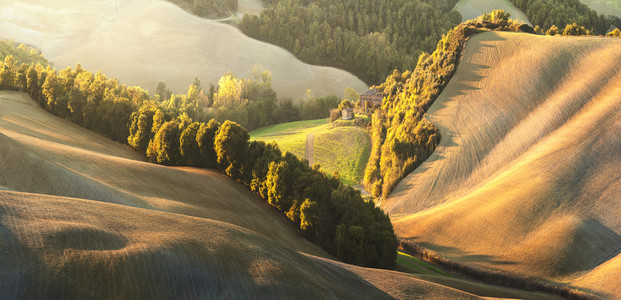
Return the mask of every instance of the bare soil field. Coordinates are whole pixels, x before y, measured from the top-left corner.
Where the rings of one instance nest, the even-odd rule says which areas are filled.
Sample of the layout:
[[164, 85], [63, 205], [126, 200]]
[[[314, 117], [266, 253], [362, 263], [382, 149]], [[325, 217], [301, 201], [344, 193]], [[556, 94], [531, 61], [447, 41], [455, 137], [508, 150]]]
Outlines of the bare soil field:
[[613, 297], [621, 297], [621, 255], [621, 83], [621, 39], [593, 37], [562, 38], [513, 33], [491, 32], [475, 35], [467, 42], [465, 53], [456, 73], [446, 88], [427, 113], [427, 117], [440, 128], [442, 137], [440, 145], [428, 160], [400, 183], [382, 205], [393, 221], [397, 235], [432, 249], [451, 259], [476, 265], [564, 282]]
[[[304, 64], [284, 49], [249, 38], [233, 26], [193, 16], [173, 4], [159, 0], [119, 0], [115, 1], [77, 0], [46, 1], [42, 0], [24, 2], [18, 1], [0, 0], [0, 37], [35, 46], [59, 69], [80, 64], [86, 69], [93, 71], [102, 70], [106, 75], [117, 78], [123, 83], [140, 86], [153, 92], [158, 82], [162, 79], [173, 92], [185, 94], [194, 77], [198, 77], [206, 88], [211, 83], [217, 84], [219, 77], [230, 71], [240, 77], [250, 76], [254, 65], [272, 71], [272, 85], [279, 95], [296, 98], [302, 97], [309, 88], [318, 96], [333, 94], [341, 96], [346, 87], [351, 87], [360, 92], [367, 89], [366, 85], [352, 74], [338, 69]], [[257, 1], [240, 1], [240, 12], [257, 13], [262, 9]]]

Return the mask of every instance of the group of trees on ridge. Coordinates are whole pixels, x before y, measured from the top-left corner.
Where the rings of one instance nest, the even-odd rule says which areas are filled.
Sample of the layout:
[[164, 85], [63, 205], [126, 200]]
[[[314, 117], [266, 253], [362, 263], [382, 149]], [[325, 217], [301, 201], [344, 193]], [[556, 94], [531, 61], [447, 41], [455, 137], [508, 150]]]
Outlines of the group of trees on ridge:
[[432, 54], [423, 53], [419, 58], [415, 70], [401, 73], [395, 70], [378, 88], [384, 95], [383, 106], [373, 113], [371, 134], [372, 144], [371, 154], [365, 170], [364, 184], [374, 197], [386, 197], [403, 177], [411, 172], [429, 157], [440, 141], [440, 131], [424, 117], [425, 113], [444, 88], [456, 70], [465, 41], [471, 35], [486, 30], [518, 31], [522, 30], [531, 31], [531, 27], [509, 19], [509, 14], [500, 10], [463, 23], [448, 31], [437, 44], [436, 50]]
[[260, 71], [255, 67], [249, 78], [239, 78], [229, 72], [220, 78], [217, 85], [210, 84], [208, 91], [203, 89], [199, 80], [195, 77], [186, 94], [173, 94], [166, 87], [164, 82], [160, 81], [156, 88], [156, 96], [161, 102], [160, 106], [165, 114], [181, 115], [185, 114], [194, 121], [206, 122], [214, 118], [220, 122], [228, 120], [235, 121], [247, 129], [252, 130], [274, 124], [305, 120], [324, 118], [329, 114], [330, 109], [337, 107], [340, 99], [333, 95], [316, 98], [309, 89], [303, 98], [296, 101], [290, 98], [278, 99], [277, 94], [271, 87], [271, 74], [268, 70]]
[[406, 70], [414, 68], [418, 56], [424, 51], [431, 52], [441, 35], [461, 22], [461, 15], [455, 11], [450, 11], [458, 0], [390, 0], [386, 1], [334, 0], [281, 0], [263, 2], [268, 6], [259, 16], [245, 15], [239, 26], [244, 33], [254, 38], [278, 45], [288, 50], [307, 63], [332, 66], [346, 70], [354, 74], [369, 84], [379, 83], [394, 69]]
[[233, 179], [247, 186], [258, 196], [282, 213], [303, 232], [306, 237], [345, 262], [372, 267], [393, 268], [396, 261], [397, 242], [389, 217], [372, 202], [365, 202], [358, 191], [341, 183], [337, 175], [330, 176], [320, 172], [318, 164], [310, 168], [307, 161], [301, 160], [289, 153], [282, 154], [277, 145], [256, 141], [250, 142], [247, 130], [235, 122], [227, 121], [221, 123], [213, 119], [207, 122], [195, 122], [185, 113], [166, 107], [167, 103], [150, 98], [146, 91], [138, 87], [128, 87], [100, 73], [93, 74], [77, 65], [75, 69], [69, 67], [58, 72], [50, 66], [45, 66], [38, 62], [28, 61], [28, 55], [22, 55], [26, 60], [16, 61], [15, 56], [9, 54], [0, 63], [0, 89], [25, 92], [49, 112], [107, 136], [119, 142], [127, 143], [152, 161], [163, 164], [217, 168]]
[[605, 35], [612, 24], [618, 28], [621, 27], [621, 18], [614, 16], [606, 16], [599, 14], [578, 0], [510, 0], [513, 4], [523, 12], [534, 26], [539, 26], [545, 32], [554, 26], [557, 28], [564, 28], [568, 25], [576, 24], [582, 26], [597, 35]]

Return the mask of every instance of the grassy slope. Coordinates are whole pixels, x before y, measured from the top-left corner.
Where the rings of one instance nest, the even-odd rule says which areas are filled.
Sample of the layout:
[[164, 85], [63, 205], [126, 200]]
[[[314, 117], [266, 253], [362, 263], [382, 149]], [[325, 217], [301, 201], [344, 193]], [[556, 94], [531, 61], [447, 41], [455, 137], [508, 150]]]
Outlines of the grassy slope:
[[621, 40], [592, 37], [582, 38], [549, 37], [510, 33], [485, 33], [473, 36], [467, 44], [462, 62], [451, 82], [429, 110], [428, 117], [442, 132], [441, 143], [430, 159], [402, 181], [382, 205], [392, 218], [397, 234], [427, 246], [450, 258], [474, 264], [559, 280], [568, 280], [589, 289], [621, 296], [616, 282], [621, 282], [618, 251], [621, 247], [621, 202], [621, 178], [618, 167], [621, 163], [621, 125], [620, 120], [621, 104]]
[[330, 174], [338, 170], [343, 181], [348, 184], [359, 184], [364, 173], [364, 168], [368, 159], [371, 144], [368, 136], [363, 128], [355, 126], [341, 126], [337, 127], [323, 119], [302, 121], [275, 125], [256, 130], [250, 133], [251, 139], [277, 143], [283, 151], [287, 151], [301, 158], [305, 158], [307, 136], [311, 133], [314, 137], [313, 162], [321, 165], [323, 171]]
[[530, 23], [524, 13], [517, 8], [510, 2], [507, 0], [460, 0], [453, 9], [461, 13], [462, 17], [462, 21], [470, 20], [475, 18], [485, 13], [488, 13], [498, 9], [502, 9], [507, 12], [511, 13], [511, 18], [517, 19], [530, 24]]
[[588, 6], [599, 14], [609, 15], [613, 15], [621, 18], [621, 1], [615, 0], [579, 0]]
[[[320, 96], [332, 94], [341, 95], [347, 86], [360, 91], [367, 89], [366, 85], [356, 77], [342, 70], [305, 64], [284, 49], [249, 38], [232, 26], [193, 16], [171, 3], [163, 1], [140, 0], [96, 1], [66, 0], [51, 1], [37, 0], [26, 3], [22, 1], [0, 1], [0, 11], [5, 12], [0, 20], [0, 37], [8, 38], [37, 47], [59, 69], [79, 63], [86, 69], [95, 71], [99, 69], [126, 84], [140, 86], [153, 92], [159, 80], [164, 80], [168, 88], [178, 93], [185, 93], [194, 77], [198, 77], [205, 87], [218, 82], [219, 77], [230, 71], [241, 77], [250, 76], [254, 64], [272, 71], [272, 85], [279, 95], [297, 98], [303, 96], [307, 89], [312, 89], [315, 95]], [[239, 8], [246, 11], [258, 8], [254, 1], [245, 1]], [[110, 53], [115, 53], [114, 59], [110, 59]]]

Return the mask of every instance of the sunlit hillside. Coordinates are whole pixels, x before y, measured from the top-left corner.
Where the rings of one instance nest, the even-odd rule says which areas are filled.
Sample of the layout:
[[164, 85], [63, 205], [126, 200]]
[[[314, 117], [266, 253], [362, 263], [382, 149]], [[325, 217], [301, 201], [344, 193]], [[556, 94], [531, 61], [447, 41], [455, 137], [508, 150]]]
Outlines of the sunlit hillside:
[[440, 128], [442, 138], [439, 146], [425, 163], [402, 181], [381, 205], [391, 216], [397, 235], [431, 248], [450, 258], [467, 263], [569, 282], [588, 289], [619, 296], [618, 256], [621, 245], [621, 223], [618, 217], [621, 212], [621, 178], [619, 170], [621, 163], [621, 125], [620, 120], [621, 103], [621, 40], [597, 37], [551, 37], [512, 33], [483, 33], [470, 38], [456, 73], [446, 88], [427, 113], [427, 118]]
[[326, 119], [310, 120], [274, 125], [259, 129], [250, 133], [252, 139], [263, 141], [267, 143], [274, 142], [278, 144], [281, 149], [309, 161], [311, 165], [316, 163], [321, 166], [321, 170], [329, 174], [338, 171], [343, 182], [353, 185], [360, 185], [371, 146], [369, 138], [364, 128], [350, 125], [351, 121], [338, 120], [335, 124]]
[[[255, 65], [272, 72], [272, 85], [280, 96], [302, 97], [309, 88], [318, 96], [332, 94], [341, 95], [347, 86], [359, 91], [366, 90], [366, 85], [353, 75], [337, 69], [304, 64], [284, 49], [248, 38], [233, 26], [194, 16], [171, 3], [161, 0], [82, 1], [78, 0], [46, 1], [39, 0], [26, 2], [16, 1], [0, 1], [0, 37], [35, 46], [59, 69], [80, 63], [84, 68], [95, 72], [100, 69], [109, 76], [117, 78], [125, 84], [141, 86], [153, 93], [158, 82], [162, 79], [173, 92], [184, 93], [196, 76], [207, 86], [211, 83], [217, 84], [219, 77], [230, 71], [240, 77], [248, 77]], [[244, 12], [257, 12], [256, 2], [241, 1], [239, 8]]]

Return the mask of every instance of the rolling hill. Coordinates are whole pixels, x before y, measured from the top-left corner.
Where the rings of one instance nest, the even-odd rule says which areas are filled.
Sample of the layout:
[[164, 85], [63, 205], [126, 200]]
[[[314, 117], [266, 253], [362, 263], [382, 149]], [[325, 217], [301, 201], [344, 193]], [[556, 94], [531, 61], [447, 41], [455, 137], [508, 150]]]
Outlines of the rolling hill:
[[333, 298], [380, 299], [385, 298], [468, 299], [476, 296], [545, 298], [549, 295], [495, 287], [457, 278], [415, 275], [353, 266], [334, 261], [322, 250], [302, 237], [289, 222], [242, 186], [213, 171], [191, 168], [166, 167], [144, 162], [143, 158], [130, 149], [46, 112], [24, 93], [0, 92], [0, 214], [0, 298], [53, 298], [74, 299], [97, 298], [134, 299], [172, 298]]
[[510, 14], [512, 18], [522, 21], [530, 25], [530, 23], [526, 15], [507, 0], [460, 0], [453, 9], [459, 12], [462, 16], [462, 21], [474, 19], [479, 16], [493, 11], [499, 9], [501, 9]]
[[[0, 37], [38, 47], [58, 70], [79, 63], [87, 70], [100, 70], [128, 85], [136, 85], [152, 91], [160, 80], [164, 80], [168, 88], [177, 93], [185, 93], [195, 77], [199, 78], [206, 87], [211, 83], [217, 84], [219, 77], [230, 71], [240, 77], [248, 77], [255, 65], [272, 71], [272, 86], [280, 96], [302, 97], [309, 88], [318, 96], [333, 94], [341, 95], [347, 86], [360, 91], [368, 89], [364, 83], [349, 73], [333, 68], [304, 64], [284, 49], [249, 38], [232, 26], [193, 16], [173, 4], [163, 1], [138, 0], [100, 1], [79, 1], [75, 0], [47, 1], [38, 0], [29, 2], [0, 1]], [[242, 12], [256, 12], [260, 9], [255, 1], [241, 1], [239, 8]], [[114, 53], [114, 59], [109, 58]]]
[[287, 151], [301, 158], [307, 159], [311, 164], [318, 163], [323, 171], [329, 174], [338, 171], [344, 183], [359, 186], [364, 174], [364, 169], [369, 157], [371, 143], [367, 133], [362, 127], [354, 126], [335, 126], [335, 124], [351, 122], [339, 120], [335, 123], [331, 123], [325, 119], [316, 120], [295, 122], [273, 125], [250, 132], [251, 139], [263, 141], [267, 143], [273, 142], [277, 143], [282, 151]]
[[451, 259], [474, 265], [560, 281], [610, 296], [620, 297], [621, 266], [619, 262], [621, 255], [621, 171], [621, 122], [621, 39], [594, 37], [563, 38], [501, 32], [487, 32], [470, 37], [455, 75], [427, 113], [427, 118], [440, 128], [442, 138], [439, 146], [428, 160], [400, 183], [382, 205], [393, 221], [397, 235], [432, 249]]

